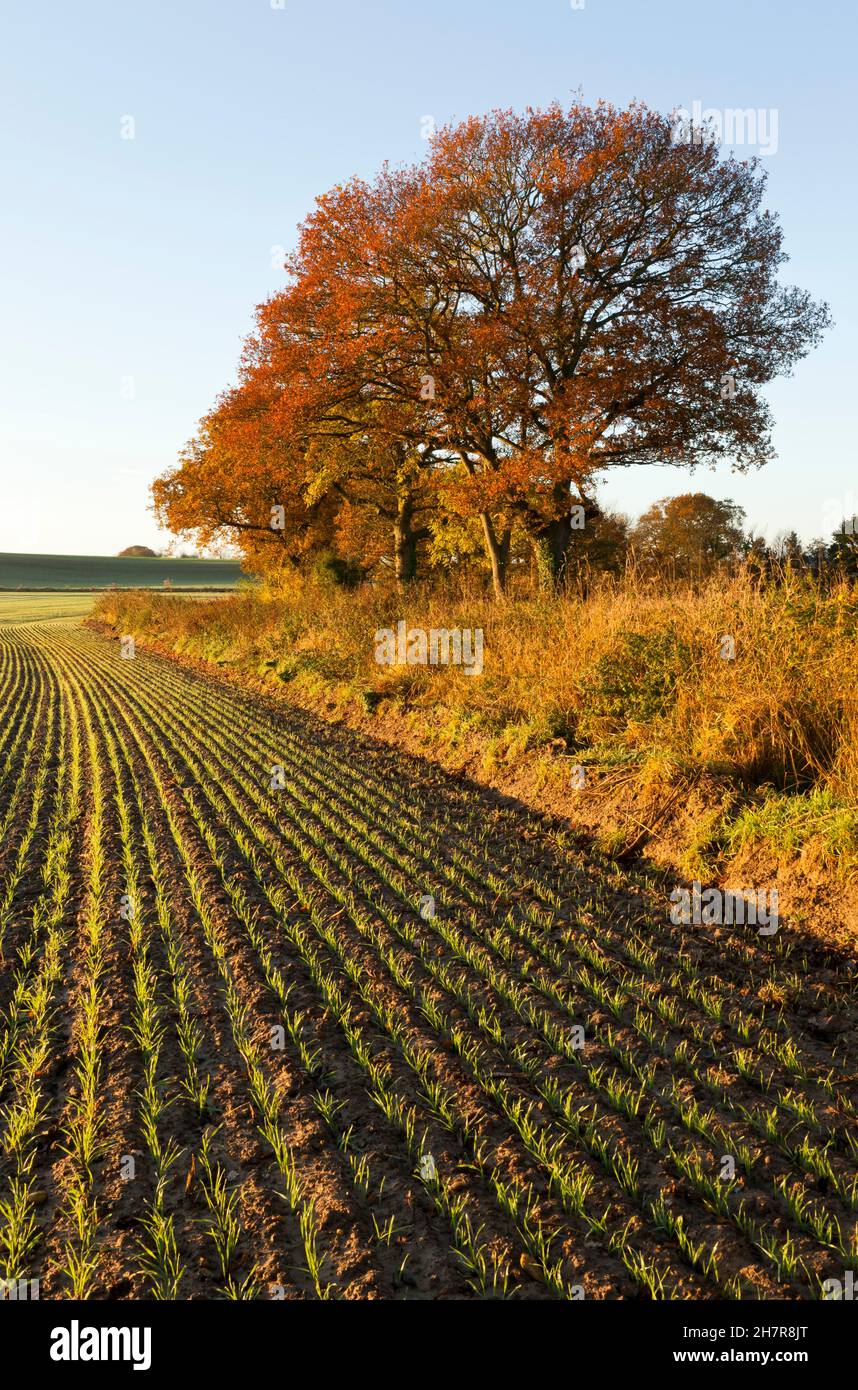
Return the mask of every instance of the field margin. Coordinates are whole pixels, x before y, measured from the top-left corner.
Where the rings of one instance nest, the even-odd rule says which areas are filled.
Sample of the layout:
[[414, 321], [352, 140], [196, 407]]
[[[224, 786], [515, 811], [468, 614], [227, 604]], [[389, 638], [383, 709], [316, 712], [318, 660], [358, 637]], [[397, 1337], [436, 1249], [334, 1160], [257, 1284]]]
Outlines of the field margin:
[[[468, 778], [534, 810], [565, 822], [574, 834], [588, 836], [601, 851], [621, 860], [635, 859], [684, 885], [691, 881], [681, 862], [690, 827], [712, 811], [717, 790], [705, 785], [685, 787], [656, 805], [625, 787], [609, 772], [591, 775], [587, 790], [569, 794], [569, 769], [575, 758], [560, 748], [521, 750], [501, 765], [489, 757], [491, 740], [479, 731], [460, 733], [450, 742], [441, 724], [433, 728], [423, 707], [403, 711], [387, 701], [368, 712], [350, 692], [345, 698], [335, 682], [306, 685], [295, 679], [284, 686], [274, 670], [261, 674], [246, 663], [208, 660], [150, 635], [134, 632], [139, 647], [219, 681], [271, 699], [280, 707], [294, 706], [333, 725], [339, 725], [435, 763], [447, 773]], [[858, 875], [840, 876], [810, 846], [795, 856], [776, 857], [752, 847], [732, 858], [707, 884], [735, 890], [762, 880], [778, 888], [781, 914], [829, 945], [852, 950], [858, 943], [858, 904], [851, 899]], [[84, 620], [84, 625], [115, 641], [119, 634], [115, 626], [94, 616]]]

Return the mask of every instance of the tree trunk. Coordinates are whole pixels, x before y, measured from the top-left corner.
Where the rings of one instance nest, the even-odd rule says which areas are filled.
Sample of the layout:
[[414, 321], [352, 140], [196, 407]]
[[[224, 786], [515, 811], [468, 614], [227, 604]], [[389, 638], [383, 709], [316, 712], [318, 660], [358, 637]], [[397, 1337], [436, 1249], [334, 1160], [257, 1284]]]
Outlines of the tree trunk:
[[416, 577], [417, 543], [410, 526], [410, 519], [403, 519], [400, 512], [394, 523], [394, 550], [395, 572], [397, 583], [402, 586], [412, 583]]
[[430, 534], [428, 526], [414, 526], [414, 518], [415, 504], [414, 499], [410, 494], [398, 499], [396, 515], [394, 519], [394, 559], [396, 580], [401, 587], [410, 584], [416, 579], [417, 565], [418, 543]]
[[504, 596], [506, 588], [511, 532], [509, 527], [498, 538], [490, 514], [484, 511], [480, 516], [483, 530], [486, 549], [491, 566], [494, 596], [499, 599]]
[[[561, 515], [540, 523], [531, 533], [536, 567], [538, 588], [542, 592], [556, 593], [566, 576], [570, 554], [576, 537], [600, 515], [599, 507], [591, 500], [583, 499], [578, 503], [574, 503]], [[580, 522], [580, 511], [573, 522], [573, 507], [583, 508], [583, 528]]]

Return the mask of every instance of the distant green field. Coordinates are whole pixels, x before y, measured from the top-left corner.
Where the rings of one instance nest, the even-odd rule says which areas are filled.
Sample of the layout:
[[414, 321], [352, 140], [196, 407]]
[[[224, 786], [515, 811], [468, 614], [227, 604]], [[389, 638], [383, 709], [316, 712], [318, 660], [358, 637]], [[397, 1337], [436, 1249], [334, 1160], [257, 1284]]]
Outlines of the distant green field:
[[0, 592], [0, 626], [18, 623], [60, 618], [74, 619], [86, 616], [92, 608], [96, 596], [92, 593], [55, 593], [49, 594], [32, 592], [8, 593]]
[[98, 590], [115, 586], [120, 588], [233, 589], [241, 576], [239, 561], [210, 559], [146, 558], [126, 558], [98, 556], [38, 555], [0, 553], [0, 590]]

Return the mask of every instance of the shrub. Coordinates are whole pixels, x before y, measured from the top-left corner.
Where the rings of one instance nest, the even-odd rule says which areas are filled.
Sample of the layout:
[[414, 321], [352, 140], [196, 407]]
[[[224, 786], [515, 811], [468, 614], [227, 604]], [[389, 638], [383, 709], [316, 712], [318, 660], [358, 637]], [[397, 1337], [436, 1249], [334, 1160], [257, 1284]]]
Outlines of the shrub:
[[325, 552], [317, 558], [314, 568], [315, 577], [320, 584], [338, 588], [355, 589], [365, 576], [362, 568], [356, 561], [343, 558], [329, 552]]
[[674, 703], [679, 680], [689, 667], [692, 657], [691, 647], [679, 638], [673, 627], [650, 634], [622, 631], [613, 645], [598, 661], [592, 674], [582, 680], [580, 687], [582, 703], [581, 732], [597, 734], [618, 730], [633, 722], [648, 723], [662, 716]]

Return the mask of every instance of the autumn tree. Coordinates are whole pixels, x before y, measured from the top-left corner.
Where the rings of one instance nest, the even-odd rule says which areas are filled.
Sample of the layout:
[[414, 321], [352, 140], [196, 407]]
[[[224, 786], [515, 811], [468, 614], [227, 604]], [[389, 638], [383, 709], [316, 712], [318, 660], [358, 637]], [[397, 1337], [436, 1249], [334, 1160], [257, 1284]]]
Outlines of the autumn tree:
[[243, 365], [245, 379], [261, 379], [276, 396], [277, 430], [304, 453], [312, 480], [307, 495], [316, 499], [330, 493], [343, 502], [345, 516], [370, 512], [387, 528], [396, 579], [406, 584], [416, 576], [418, 547], [430, 537], [430, 521], [438, 506], [437, 477], [445, 462], [434, 447], [429, 419], [433, 391], [412, 376], [413, 391], [390, 391], [380, 379], [377, 363], [381, 357], [389, 374], [402, 359], [403, 347], [395, 320], [365, 290], [385, 272], [382, 248], [388, 246], [407, 183], [404, 176], [382, 178], [373, 194], [357, 182], [328, 194], [302, 228], [298, 251], [290, 262], [292, 284], [259, 308], [256, 331], [246, 346]]
[[727, 457], [740, 469], [761, 464], [770, 457], [770, 416], [759, 389], [816, 343], [829, 317], [805, 292], [776, 283], [784, 257], [777, 220], [761, 207], [765, 181], [756, 163], [720, 158], [713, 140], [679, 144], [672, 120], [636, 104], [625, 110], [576, 104], [568, 111], [496, 112], [438, 132], [424, 167], [399, 176], [386, 170], [371, 186], [357, 181], [323, 199], [305, 230], [295, 272], [321, 283], [326, 334], [353, 374], [352, 388], [383, 400], [413, 401], [419, 381], [431, 380], [433, 396], [423, 428], [465, 473], [459, 492], [481, 518], [498, 590], [504, 586], [504, 543], [493, 535], [492, 514], [511, 506], [525, 521], [547, 578], [558, 579], [573, 541], [573, 506], [595, 516], [594, 482], [605, 469], [641, 464], [713, 464]]
[[[288, 263], [294, 283], [262, 308], [251, 356], [259, 370], [291, 383], [286, 406], [294, 428], [314, 447], [321, 443], [328, 459], [344, 457], [343, 447], [330, 454], [330, 440], [336, 439], [354, 459], [364, 451], [363, 473], [369, 468], [387, 492], [387, 514], [394, 518], [394, 548], [401, 577], [411, 574], [416, 545], [429, 534], [425, 511], [478, 514], [488, 551], [503, 572], [509, 550], [511, 527], [468, 494], [469, 467], [452, 429], [449, 405], [454, 389], [472, 393], [467, 364], [460, 361], [455, 349], [457, 299], [438, 279], [433, 288], [426, 282], [425, 234], [433, 216], [432, 194], [424, 170], [384, 170], [371, 185], [357, 179], [324, 195], [302, 227], [297, 251]], [[444, 355], [432, 350], [432, 340], [441, 317], [451, 320]], [[355, 500], [354, 481], [341, 471], [337, 486]]]
[[160, 524], [203, 547], [228, 543], [236, 545], [249, 567], [265, 571], [298, 561], [331, 545], [336, 512], [328, 497], [310, 498], [306, 460], [291, 442], [276, 431], [270, 397], [246, 380], [241, 387], [225, 393], [200, 424], [196, 437], [185, 447], [178, 464], [155, 480], [152, 487], [153, 509]]
[[693, 577], [709, 573], [722, 561], [737, 557], [747, 548], [743, 525], [745, 514], [742, 508], [729, 500], [720, 501], [701, 493], [689, 493], [657, 502], [642, 515], [631, 533], [631, 544], [639, 556], [676, 575]]
[[[477, 520], [497, 594], [504, 591], [514, 527], [525, 529], [544, 583], [555, 585], [566, 571], [577, 528], [597, 520], [596, 483], [610, 469], [646, 464], [759, 466], [771, 457], [771, 420], [761, 389], [809, 350], [828, 324], [828, 311], [803, 292], [777, 283], [784, 256], [778, 220], [761, 206], [766, 183], [757, 162], [721, 158], [713, 140], [678, 141], [675, 121], [637, 104], [625, 109], [576, 103], [571, 108], [491, 113], [439, 131], [421, 165], [338, 186], [321, 198], [301, 229], [287, 288], [262, 307], [244, 361], [239, 392], [265, 400], [266, 438], [283, 452], [295, 498], [371, 509], [390, 526], [400, 577], [407, 580], [434, 512]], [[256, 468], [278, 467], [266, 444]], [[248, 526], [249, 502], [243, 498], [236, 514]]]
[[442, 360], [448, 352], [461, 378], [441, 397], [451, 430], [477, 475], [500, 475], [504, 494], [524, 517], [550, 575], [560, 575], [573, 538], [572, 504], [588, 506], [594, 479], [605, 470], [637, 464], [713, 464], [727, 457], [739, 469], [761, 464], [770, 457], [770, 415], [759, 389], [809, 350], [828, 323], [828, 313], [803, 291], [779, 286], [776, 275], [784, 259], [779, 226], [762, 205], [765, 181], [756, 163], [720, 158], [713, 140], [678, 144], [672, 120], [636, 104], [626, 110], [577, 104], [569, 110], [494, 113], [442, 131], [434, 138], [426, 170], [432, 199], [422, 259], [432, 293], [454, 298], [458, 314], [436, 316], [432, 348]]
[[626, 564], [630, 542], [628, 518], [608, 509], [600, 511], [574, 535], [574, 542], [567, 555], [566, 572], [569, 579], [575, 581], [580, 589], [586, 589], [592, 575], [599, 573], [621, 574]]

